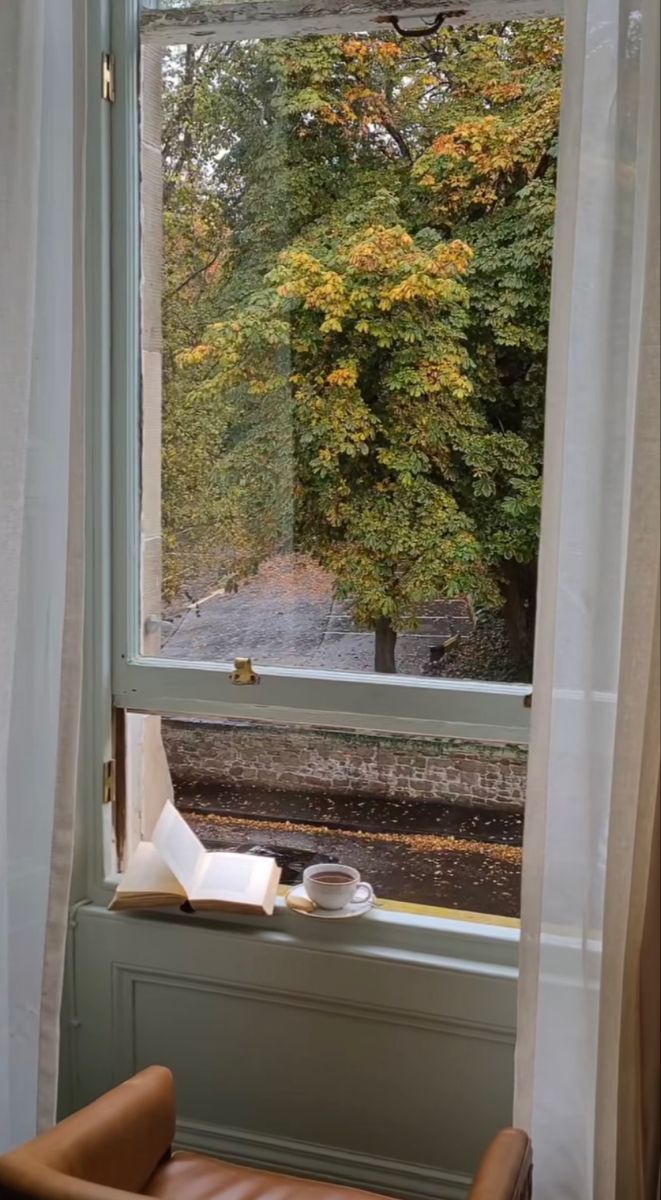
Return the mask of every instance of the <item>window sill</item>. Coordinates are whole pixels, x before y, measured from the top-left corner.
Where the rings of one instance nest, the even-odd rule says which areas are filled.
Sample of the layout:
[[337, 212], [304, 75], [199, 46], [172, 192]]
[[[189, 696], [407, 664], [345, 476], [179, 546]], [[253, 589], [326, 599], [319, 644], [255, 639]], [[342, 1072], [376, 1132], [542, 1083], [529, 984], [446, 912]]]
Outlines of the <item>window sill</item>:
[[[108, 914], [111, 919], [165, 923], [179, 929], [186, 923], [197, 928], [214, 929], [258, 942], [305, 947], [332, 953], [426, 967], [516, 978], [518, 970], [519, 921], [515, 919], [386, 901], [363, 918], [352, 921], [321, 922], [292, 913], [287, 907], [284, 897], [285, 888], [280, 890], [273, 917], [252, 917], [233, 914], [185, 913], [169, 909]], [[113, 894], [116, 880], [108, 879], [94, 891], [90, 903], [106, 908]]]

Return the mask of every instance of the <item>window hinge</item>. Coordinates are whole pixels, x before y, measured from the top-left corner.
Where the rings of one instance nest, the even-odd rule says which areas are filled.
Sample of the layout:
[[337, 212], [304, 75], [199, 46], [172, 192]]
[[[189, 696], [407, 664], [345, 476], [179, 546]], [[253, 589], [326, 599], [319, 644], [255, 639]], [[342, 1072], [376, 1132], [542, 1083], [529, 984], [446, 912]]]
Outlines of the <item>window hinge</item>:
[[109, 760], [103, 763], [102, 803], [107, 804], [113, 802], [115, 798], [115, 784], [116, 780], [115, 769], [115, 760]]
[[114, 55], [105, 52], [102, 56], [102, 99], [110, 103], [115, 102], [115, 62]]

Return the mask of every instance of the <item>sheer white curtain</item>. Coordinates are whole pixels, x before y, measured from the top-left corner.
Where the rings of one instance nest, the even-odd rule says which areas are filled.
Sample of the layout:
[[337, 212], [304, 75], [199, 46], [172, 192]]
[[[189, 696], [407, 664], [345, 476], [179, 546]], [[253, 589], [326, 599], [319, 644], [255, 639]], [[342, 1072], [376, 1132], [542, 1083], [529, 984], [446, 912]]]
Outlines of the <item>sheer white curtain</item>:
[[52, 1119], [55, 1101], [59, 1010], [70, 871], [78, 740], [82, 627], [83, 451], [83, 318], [82, 287], [84, 88], [84, 4], [71, 0], [1, 0], [0, 21], [0, 1150], [33, 1134], [38, 1123]]
[[652, 847], [659, 778], [658, 586], [659, 582], [659, 0], [573, 0], [566, 8], [566, 51], [549, 366], [544, 499], [531, 750], [525, 835], [515, 1121], [532, 1132], [535, 1151], [535, 1200], [643, 1200], [658, 1161], [658, 1077], [644, 1090], [644, 954], [647, 902], [654, 890]]

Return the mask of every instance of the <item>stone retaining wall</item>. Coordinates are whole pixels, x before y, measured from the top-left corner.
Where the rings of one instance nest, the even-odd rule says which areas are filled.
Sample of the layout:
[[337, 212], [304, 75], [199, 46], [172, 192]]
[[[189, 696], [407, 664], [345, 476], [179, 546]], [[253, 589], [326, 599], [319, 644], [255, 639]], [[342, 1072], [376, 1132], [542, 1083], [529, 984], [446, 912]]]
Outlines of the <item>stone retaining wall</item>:
[[338, 795], [356, 794], [395, 799], [439, 800], [458, 805], [521, 809], [525, 801], [527, 750], [525, 746], [437, 738], [401, 736], [267, 725], [236, 720], [209, 722], [162, 719], [162, 737], [175, 786], [206, 786], [235, 784], [297, 792], [321, 792]]

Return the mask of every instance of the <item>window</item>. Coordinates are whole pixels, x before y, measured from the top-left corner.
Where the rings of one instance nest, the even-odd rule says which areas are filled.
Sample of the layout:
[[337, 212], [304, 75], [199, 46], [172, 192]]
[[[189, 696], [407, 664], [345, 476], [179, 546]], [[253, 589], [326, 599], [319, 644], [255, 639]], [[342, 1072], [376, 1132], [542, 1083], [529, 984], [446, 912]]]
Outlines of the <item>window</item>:
[[[392, 394], [422, 387], [415, 375], [415, 353], [391, 351], [401, 322], [385, 304], [406, 310], [406, 289], [420, 284], [429, 294], [417, 304], [425, 320], [434, 305], [444, 305], [444, 345], [425, 343], [429, 379], [443, 360], [461, 377], [427, 384], [441, 390], [455, 387], [453, 403], [461, 409], [465, 350], [462, 323], [462, 249], [427, 229], [412, 247], [399, 246], [387, 194], [368, 195], [347, 234], [355, 255], [382, 255], [386, 248], [355, 241], [371, 221], [391, 239], [392, 272], [387, 285], [405, 298], [391, 302], [373, 279], [373, 297], [351, 298], [354, 345], [369, 343], [357, 361], [348, 337], [330, 353], [320, 343], [305, 363], [302, 342], [309, 333], [296, 312], [296, 290], [310, 290], [319, 261], [295, 264], [301, 223], [294, 227], [294, 203], [316, 205], [330, 186], [322, 173], [315, 194], [296, 199], [309, 166], [293, 157], [315, 132], [315, 100], [291, 138], [288, 107], [297, 88], [298, 101], [337, 37], [280, 38], [227, 40], [239, 31], [205, 27], [202, 37], [185, 9], [143, 14], [142, 93], [142, 331], [131, 328], [132, 351], [142, 346], [142, 387], [136, 374], [117, 394], [121, 480], [116, 545], [116, 694], [119, 702], [145, 708], [230, 715], [238, 710], [293, 719], [425, 732], [525, 740], [528, 722], [525, 684], [437, 679], [422, 673], [425, 656], [473, 618], [469, 605], [494, 603], [493, 584], [475, 549], [475, 524], [420, 466], [421, 447], [406, 435], [424, 407], [424, 396], [397, 419], [360, 395], [379, 355], [389, 354]], [[204, 57], [209, 100], [229, 107], [215, 122], [213, 138], [189, 153], [198, 177], [209, 176], [205, 199], [179, 182], [180, 208], [190, 207], [190, 228], [176, 228], [166, 199], [182, 154], [199, 131], [188, 129], [178, 103]], [[225, 309], [225, 333], [190, 304], [192, 281], [172, 259], [175, 238], [198, 284], [224, 274], [234, 257], [234, 287], [251, 287], [249, 276], [289, 255], [289, 276]], [[448, 441], [470, 440], [468, 405], [465, 429], [430, 431], [436, 457], [448, 454], [488, 492], [494, 481], [479, 462], [480, 444], [446, 449]], [[373, 54], [382, 73], [400, 44], [394, 33], [342, 38], [338, 58]], [[260, 122], [244, 122], [240, 88], [265, 87], [275, 115], [269, 140], [254, 143]], [[331, 250], [327, 276], [360, 292], [371, 274], [347, 265], [342, 283], [340, 236]], [[396, 624], [411, 629], [400, 637], [402, 666], [398, 675], [370, 672], [370, 642], [388, 666]], [[260, 682], [241, 692], [229, 677], [236, 657], [251, 657]], [[351, 157], [338, 139], [319, 168], [341, 176]], [[124, 272], [133, 314], [138, 321], [136, 244]], [[297, 44], [307, 66], [289, 82], [281, 59]], [[367, 153], [395, 159], [397, 139], [381, 133]], [[360, 305], [376, 304], [381, 327], [371, 339]], [[196, 327], [192, 336], [170, 336], [186, 311]], [[328, 309], [311, 314], [318, 330], [337, 320]], [[254, 364], [251, 380], [241, 382], [234, 358]], [[348, 119], [370, 125], [369, 98]], [[279, 64], [284, 80], [258, 82]], [[259, 165], [252, 179], [242, 177], [247, 160]], [[342, 114], [323, 114], [329, 131]], [[303, 395], [322, 372], [317, 395]], [[134, 196], [133, 237], [141, 230]], [[234, 92], [218, 86], [233, 74]], [[267, 308], [280, 293], [281, 304], [273, 314]], [[315, 652], [323, 628], [324, 653]], [[253, 207], [267, 193], [263, 212]], [[525, 490], [525, 465], [517, 483]]]
[[[521, 662], [503, 669], [492, 644], [477, 669], [467, 653], [498, 604], [498, 588], [506, 595], [511, 632], [525, 641], [534, 617], [534, 550], [539, 503], [545, 336], [561, 45], [559, 21], [476, 29], [471, 38], [447, 28], [420, 38], [401, 38], [366, 0], [363, 14], [309, 16], [294, 0], [280, 19], [256, 6], [242, 26], [207, 8], [203, 17], [185, 5], [144, 7], [138, 56], [135, 3], [113, 5], [113, 44], [117, 51], [117, 99], [112, 116], [113, 338], [113, 698], [118, 710], [169, 718], [165, 738], [181, 722], [277, 724], [314, 736], [343, 729], [363, 738], [449, 738], [521, 748], [528, 740], [530, 683]], [[478, 209], [491, 219], [474, 238], [458, 236]], [[403, 26], [430, 20], [413, 12]]]

